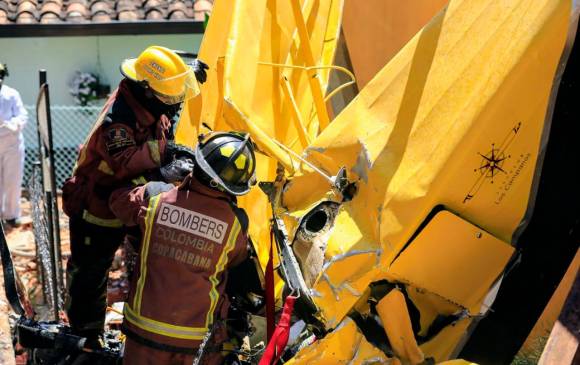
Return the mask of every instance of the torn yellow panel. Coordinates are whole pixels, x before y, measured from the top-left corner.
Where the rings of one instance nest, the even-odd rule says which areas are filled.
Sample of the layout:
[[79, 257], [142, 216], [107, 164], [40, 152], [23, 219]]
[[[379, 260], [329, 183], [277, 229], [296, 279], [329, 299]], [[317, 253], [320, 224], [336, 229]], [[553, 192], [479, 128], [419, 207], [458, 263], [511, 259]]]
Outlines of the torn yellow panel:
[[342, 364], [361, 365], [384, 364], [399, 365], [401, 364], [399, 360], [387, 357], [382, 351], [376, 348], [366, 340], [354, 322], [348, 317], [333, 331], [302, 350], [286, 364], [292, 365], [305, 364], [329, 364], [327, 365]]
[[461, 307], [436, 294], [428, 292], [423, 289], [414, 287], [408, 285], [404, 287], [409, 298], [419, 311], [420, 313], [420, 330], [418, 334], [422, 336], [426, 335], [429, 328], [438, 315], [449, 316], [461, 310]]
[[[358, 194], [347, 204], [350, 222], [348, 230], [361, 235], [356, 250], [381, 248], [380, 263], [376, 265], [347, 257], [339, 263], [348, 271], [360, 273], [357, 287], [388, 276], [388, 268], [436, 206], [442, 206], [502, 241], [509, 243], [527, 208], [553, 79], [567, 34], [571, 2], [564, 0], [471, 1], [456, 0], [431, 21], [360, 93], [307, 150], [308, 159], [333, 176], [340, 166], [346, 166], [351, 179], [358, 182]], [[343, 291], [338, 297], [327, 287], [315, 301], [332, 326], [346, 316], [358, 293]], [[488, 282], [477, 283], [476, 293], [448, 292], [466, 305], [475, 306], [489, 286]], [[438, 256], [437, 267], [447, 281], [443, 285], [450, 288], [462, 284], [462, 278], [453, 277], [449, 258]], [[332, 275], [340, 275], [339, 266], [327, 265], [325, 274], [335, 288], [354, 283], [349, 277], [343, 284]], [[284, 200], [300, 208], [302, 190], [290, 187], [285, 193]], [[301, 179], [302, 184], [322, 190], [310, 172]], [[343, 239], [344, 231], [335, 229], [329, 239], [329, 248]], [[466, 263], [477, 260], [478, 250], [466, 251], [461, 259]], [[457, 345], [458, 337], [451, 336], [439, 347], [452, 350]], [[500, 250], [495, 268], [499, 267], [507, 254]], [[362, 274], [365, 270], [373, 271], [376, 275]], [[353, 246], [347, 233], [345, 241]], [[320, 279], [316, 285], [326, 285]]]
[[357, 301], [359, 297], [367, 288], [369, 283], [373, 281], [377, 274], [380, 256], [382, 251], [378, 244], [368, 241], [365, 234], [359, 231], [353, 218], [348, 202], [341, 207], [335, 220], [325, 252], [325, 262], [322, 273], [313, 286], [313, 298], [323, 317], [327, 319], [326, 328], [332, 328], [339, 323], [346, 308], [351, 308]]
[[448, 360], [456, 351], [460, 344], [460, 340], [464, 337], [472, 321], [470, 318], [465, 318], [451, 325], [446, 327], [434, 338], [431, 341], [421, 344], [420, 348], [427, 357], [433, 357], [436, 362]]
[[410, 317], [403, 293], [398, 289], [393, 289], [377, 303], [376, 309], [390, 343], [396, 355], [406, 363], [414, 365], [424, 363], [425, 357], [418, 345], [414, 335]]
[[[289, 173], [293, 173], [299, 161], [277, 146], [274, 139], [299, 153], [302, 152], [298, 131], [291, 119], [294, 112], [292, 103], [284, 97], [280, 83], [283, 77], [287, 78], [299, 113], [312, 140], [318, 135], [318, 121], [305, 67], [323, 67], [317, 70], [317, 80], [324, 92], [327, 87], [330, 72], [326, 67], [332, 64], [341, 22], [343, 0], [301, 0], [300, 5], [303, 18], [309, 34], [310, 44], [302, 43], [297, 33], [296, 24], [289, 1], [275, 0], [258, 0], [249, 2], [240, 0], [216, 0], [198, 57], [209, 64], [208, 81], [202, 87], [200, 96], [188, 104], [177, 129], [176, 141], [193, 146], [196, 142], [192, 135], [205, 129], [199, 127], [202, 122], [217, 130], [240, 130], [250, 132], [253, 140], [270, 158], [259, 158], [258, 177], [262, 182], [275, 180], [277, 162], [281, 162]], [[254, 241], [261, 262], [264, 266], [268, 256], [270, 222], [269, 202], [262, 192], [255, 188], [250, 194], [240, 199], [240, 205], [248, 211], [250, 222], [250, 233]], [[310, 47], [315, 64], [308, 64], [302, 55], [301, 47]]]

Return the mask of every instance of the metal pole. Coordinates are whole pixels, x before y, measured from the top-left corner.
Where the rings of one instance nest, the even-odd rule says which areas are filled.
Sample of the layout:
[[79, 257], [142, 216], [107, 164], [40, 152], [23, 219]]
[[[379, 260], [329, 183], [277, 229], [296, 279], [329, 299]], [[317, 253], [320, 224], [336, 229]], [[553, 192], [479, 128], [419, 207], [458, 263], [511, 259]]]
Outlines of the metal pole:
[[44, 99], [46, 114], [46, 129], [48, 140], [48, 146], [42, 140], [43, 155], [48, 158], [49, 169], [48, 174], [48, 184], [44, 180], [47, 207], [46, 207], [48, 222], [52, 266], [53, 266], [52, 274], [53, 278], [52, 286], [54, 295], [53, 302], [54, 319], [58, 321], [60, 306], [60, 296], [62, 284], [62, 270], [61, 257], [60, 236], [58, 207], [57, 203], [56, 184], [54, 170], [54, 154], [52, 136], [52, 128], [50, 110], [49, 90], [47, 80], [46, 70], [40, 70], [39, 73], [41, 92], [45, 93]]
[[[37, 162], [40, 167], [39, 174], [40, 172], [40, 179], [45, 201], [49, 198], [46, 192], [46, 184], [43, 171], [44, 151], [44, 145], [40, 125], [40, 121], [37, 114], [36, 116], [38, 147]], [[42, 272], [43, 262], [38, 252], [38, 241], [36, 247], [36, 248], [39, 271], [40, 274], [39, 278], [43, 283], [43, 288], [47, 288], [43, 281], [47, 279]], [[39, 73], [39, 97], [43, 90], [43, 86], [46, 82], [46, 72], [41, 70]], [[52, 231], [51, 227], [48, 227], [48, 239], [52, 241]], [[48, 299], [43, 289], [44, 302], [47, 303]], [[52, 256], [52, 250], [50, 250], [51, 262], [53, 261]], [[54, 274], [51, 278], [54, 284]], [[52, 288], [53, 292], [55, 288], [53, 283]], [[52, 243], [49, 241], [50, 247], [52, 247]], [[36, 222], [36, 224], [40, 224], [40, 222]], [[45, 211], [47, 206], [44, 206]], [[52, 302], [51, 305], [55, 305]], [[37, 109], [38, 111], [38, 104]]]

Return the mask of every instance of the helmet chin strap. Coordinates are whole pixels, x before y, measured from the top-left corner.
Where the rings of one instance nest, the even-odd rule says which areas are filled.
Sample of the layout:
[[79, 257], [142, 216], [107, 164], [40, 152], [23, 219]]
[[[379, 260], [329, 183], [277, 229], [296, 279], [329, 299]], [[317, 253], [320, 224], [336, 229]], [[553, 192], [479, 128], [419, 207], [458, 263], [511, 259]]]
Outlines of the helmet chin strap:
[[152, 99], [156, 98], [154, 94], [150, 88], [148, 87], [150, 86], [145, 86], [144, 89], [144, 94], [147, 99]]

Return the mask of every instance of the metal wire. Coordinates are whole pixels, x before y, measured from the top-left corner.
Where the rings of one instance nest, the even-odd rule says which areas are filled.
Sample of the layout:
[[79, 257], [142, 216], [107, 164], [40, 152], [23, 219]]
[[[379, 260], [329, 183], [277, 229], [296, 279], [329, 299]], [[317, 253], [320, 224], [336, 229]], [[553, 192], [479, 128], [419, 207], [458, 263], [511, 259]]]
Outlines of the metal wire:
[[[45, 304], [49, 306], [51, 312], [54, 311], [55, 295], [52, 281], [53, 275], [51, 261], [51, 255], [49, 233], [48, 204], [51, 203], [46, 201], [42, 182], [42, 173], [40, 163], [32, 163], [28, 183], [29, 198], [31, 205], [31, 212], [33, 224], [33, 233], [35, 240], [39, 280], [42, 284], [43, 293]], [[58, 293], [59, 305], [62, 309], [62, 293]]]

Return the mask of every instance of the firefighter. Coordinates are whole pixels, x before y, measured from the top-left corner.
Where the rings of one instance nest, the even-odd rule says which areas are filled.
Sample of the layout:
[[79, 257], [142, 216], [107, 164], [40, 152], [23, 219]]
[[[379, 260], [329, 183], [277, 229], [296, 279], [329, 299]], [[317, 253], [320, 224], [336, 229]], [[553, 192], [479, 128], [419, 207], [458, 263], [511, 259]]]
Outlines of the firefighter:
[[8, 74], [8, 69], [6, 65], [0, 62], [0, 218], [7, 223], [9, 227], [17, 227], [21, 225], [21, 217], [20, 202], [24, 157], [24, 140], [22, 131], [27, 121], [27, 113], [23, 105], [20, 95], [17, 90], [3, 84], [4, 79]]
[[108, 274], [115, 252], [122, 242], [125, 234], [122, 224], [109, 209], [108, 200], [111, 192], [130, 181], [141, 181], [151, 176], [179, 179], [180, 174], [188, 174], [188, 165], [181, 160], [174, 161], [164, 166], [165, 161], [171, 161], [171, 128], [182, 103], [199, 92], [198, 82], [205, 82], [207, 65], [197, 59], [190, 66], [173, 51], [163, 47], [151, 46], [146, 49], [135, 59], [127, 59], [120, 65], [124, 78], [106, 104], [86, 142], [82, 147], [72, 176], [63, 185], [63, 209], [70, 218], [70, 233], [71, 255], [67, 264], [67, 280], [68, 296], [65, 306], [71, 327], [76, 335], [87, 337], [89, 346], [100, 347], [106, 311], [106, 294]]
[[[124, 354], [124, 364], [190, 365], [197, 356], [205, 364], [221, 364], [220, 346], [226, 339], [225, 321], [230, 303], [225, 293], [228, 270], [245, 261], [250, 249], [248, 239], [248, 219], [245, 211], [236, 205], [236, 196], [246, 194], [255, 180], [255, 159], [253, 147], [248, 135], [215, 131], [201, 140], [195, 151], [195, 168], [180, 186], [159, 182], [151, 182], [137, 188], [120, 189], [111, 194], [110, 208], [125, 225], [139, 225], [142, 232], [142, 240], [139, 250], [140, 258], [132, 278], [129, 298], [124, 308], [123, 330], [127, 337]], [[204, 346], [199, 350], [204, 338], [208, 339]]]

